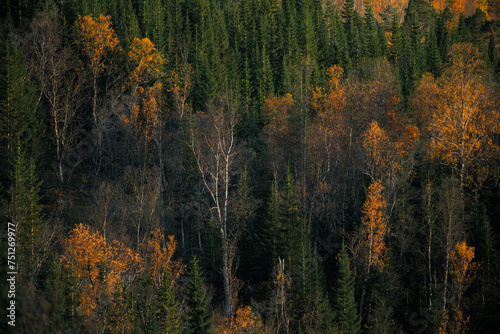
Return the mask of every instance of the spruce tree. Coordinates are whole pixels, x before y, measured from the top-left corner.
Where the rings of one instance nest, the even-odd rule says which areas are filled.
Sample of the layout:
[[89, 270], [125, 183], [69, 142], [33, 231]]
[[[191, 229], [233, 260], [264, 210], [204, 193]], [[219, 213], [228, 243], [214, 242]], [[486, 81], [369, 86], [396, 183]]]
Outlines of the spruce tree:
[[292, 291], [296, 292], [298, 298], [295, 301], [294, 309], [296, 310], [300, 318], [299, 327], [313, 333], [329, 333], [332, 329], [332, 311], [329, 302], [325, 286], [325, 282], [323, 269], [317, 258], [313, 254], [307, 226], [304, 220], [301, 230], [301, 244], [296, 246], [301, 248], [301, 256], [297, 274], [292, 282]]
[[380, 57], [382, 54], [381, 40], [380, 42], [379, 38], [378, 25], [374, 13], [373, 8], [369, 5], [366, 10], [365, 15], [365, 34], [366, 34], [365, 38], [367, 43], [367, 47], [366, 54], [369, 57]]
[[48, 304], [50, 317], [49, 320], [49, 326], [51, 333], [65, 332], [65, 298], [64, 294], [65, 286], [61, 270], [61, 265], [58, 257], [54, 256], [51, 262], [50, 268], [45, 282], [44, 293]]
[[5, 33], [5, 40], [1, 41], [2, 53], [0, 91], [0, 120], [2, 124], [0, 137], [2, 148], [0, 159], [3, 165], [2, 171], [8, 175], [2, 175], [3, 182], [10, 191], [9, 217], [11, 222], [17, 225], [19, 248], [19, 271], [21, 280], [33, 287], [34, 279], [38, 273], [41, 264], [42, 240], [44, 229], [44, 221], [42, 216], [40, 188], [41, 182], [37, 177], [35, 163], [42, 150], [40, 144], [43, 133], [43, 123], [37, 111], [37, 103], [33, 87], [27, 73], [19, 44], [11, 27]]
[[3, 124], [0, 128], [0, 181], [7, 190], [9, 186], [9, 172], [14, 167], [13, 163], [20, 148], [26, 156], [36, 160], [42, 152], [41, 139], [43, 135], [43, 124], [42, 119], [37, 111], [37, 102], [34, 89], [27, 73], [19, 43], [12, 27], [1, 30], [0, 39], [0, 124]]
[[470, 32], [465, 22], [465, 17], [461, 14], [459, 18], [458, 24], [456, 30], [454, 31], [453, 38], [453, 42], [456, 43], [466, 43], [470, 42]]
[[11, 213], [10, 217], [12, 221], [17, 227], [17, 231], [19, 247], [19, 270], [21, 279], [27, 284], [32, 285], [39, 269], [39, 261], [41, 261], [41, 253], [43, 246], [44, 220], [42, 216], [40, 188], [41, 183], [36, 175], [35, 166], [33, 158], [27, 158], [23, 148], [19, 146], [17, 155], [13, 164], [13, 172], [11, 178]]
[[431, 29], [428, 34], [426, 40], [426, 70], [431, 73], [435, 77], [439, 77], [441, 74], [441, 58], [440, 51], [438, 47], [436, 35], [436, 29]]
[[199, 266], [197, 259], [195, 255], [190, 264], [189, 273], [190, 279], [187, 286], [186, 300], [187, 314], [185, 321], [185, 334], [209, 334], [213, 333], [211, 322], [211, 313], [208, 307], [206, 299], [202, 273]]
[[390, 61], [396, 64], [402, 55], [402, 41], [401, 30], [399, 24], [399, 17], [395, 9], [392, 14], [391, 25], [391, 35], [389, 43], [388, 57]]
[[[16, 305], [15, 326], [9, 325], [9, 321], [15, 320], [8, 317], [10, 311], [7, 310], [12, 299], [9, 297], [10, 283], [7, 276], [8, 260], [8, 241], [7, 237], [0, 238], [0, 264], [3, 268], [0, 274], [0, 304], [4, 310], [2, 314], [4, 318], [0, 323], [0, 333], [11, 334], [18, 333], [18, 326], [22, 320], [22, 310], [19, 308], [19, 304], [16, 299]], [[0, 231], [4, 236], [8, 236], [7, 222], [3, 218], [2, 209], [2, 205], [0, 205], [0, 213], [1, 225]]]
[[294, 272], [297, 272], [297, 266], [300, 264], [302, 255], [302, 249], [297, 246], [302, 244], [302, 237], [301, 232], [302, 220], [300, 216], [299, 203], [295, 193], [294, 181], [290, 172], [288, 172], [284, 192], [278, 205], [278, 215], [275, 222], [275, 228], [274, 232], [276, 235], [277, 244], [274, 248], [278, 250], [278, 256], [287, 260], [288, 262], [288, 267], [292, 269], [292, 277], [294, 276]]
[[440, 14], [437, 20], [435, 30], [436, 28], [436, 40], [437, 44], [440, 54], [440, 58], [443, 63], [447, 62], [447, 58], [449, 49], [451, 45], [451, 39], [447, 29], [448, 25], [453, 22], [453, 15], [448, 6]]
[[132, 332], [134, 328], [135, 323], [133, 305], [132, 298], [128, 292], [125, 289], [121, 283], [122, 282], [116, 281], [114, 289], [112, 307], [109, 308], [110, 312], [108, 320], [111, 331], [115, 333], [119, 332], [124, 333]]
[[488, 46], [488, 59], [490, 67], [492, 68], [495, 73], [498, 69], [496, 52], [495, 41], [495, 35], [494, 33], [490, 33], [489, 41]]
[[338, 259], [339, 265], [337, 284], [335, 293], [336, 319], [336, 323], [340, 333], [360, 333], [360, 320], [357, 313], [357, 309], [354, 294], [354, 284], [350, 269], [346, 246], [343, 242], [341, 248]]
[[158, 316], [158, 324], [157, 333], [180, 334], [182, 329], [181, 320], [179, 313], [178, 301], [175, 298], [175, 293], [170, 276], [166, 270], [159, 288], [157, 318]]

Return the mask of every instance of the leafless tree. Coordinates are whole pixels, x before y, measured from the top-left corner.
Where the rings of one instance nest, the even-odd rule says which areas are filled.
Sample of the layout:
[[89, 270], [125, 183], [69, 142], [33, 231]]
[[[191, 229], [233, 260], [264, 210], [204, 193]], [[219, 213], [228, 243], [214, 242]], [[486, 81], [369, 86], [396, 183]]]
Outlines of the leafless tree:
[[235, 164], [237, 149], [236, 139], [237, 109], [227, 95], [220, 98], [215, 102], [209, 105], [207, 113], [194, 115], [191, 136], [191, 148], [194, 154], [201, 176], [204, 185], [209, 194], [214, 205], [213, 209], [220, 233], [222, 245], [222, 259], [225, 303], [224, 307], [225, 315], [230, 317], [232, 312], [231, 283], [232, 278], [230, 265], [232, 261], [230, 257], [233, 234], [228, 223], [228, 217], [230, 201], [230, 189], [233, 169]]
[[134, 168], [130, 167], [126, 172], [124, 190], [125, 194], [125, 199], [124, 212], [135, 229], [135, 237], [138, 245], [142, 242], [143, 238], [148, 235], [148, 232], [158, 226], [159, 220], [159, 202], [160, 186], [158, 182], [158, 177], [159, 173], [158, 169], [154, 167]]
[[29, 33], [24, 41], [25, 57], [30, 74], [37, 87], [38, 95], [38, 103], [46, 103], [50, 116], [52, 135], [54, 140], [56, 152], [58, 178], [61, 183], [68, 182], [65, 178], [65, 166], [64, 161], [68, 154], [74, 146], [76, 138], [81, 134], [82, 124], [78, 117], [78, 110], [81, 104], [80, 93], [82, 89], [82, 82], [77, 74], [76, 65], [70, 48], [64, 45], [62, 37], [62, 28], [59, 23], [60, 19], [58, 11], [53, 10], [38, 13], [31, 24]]

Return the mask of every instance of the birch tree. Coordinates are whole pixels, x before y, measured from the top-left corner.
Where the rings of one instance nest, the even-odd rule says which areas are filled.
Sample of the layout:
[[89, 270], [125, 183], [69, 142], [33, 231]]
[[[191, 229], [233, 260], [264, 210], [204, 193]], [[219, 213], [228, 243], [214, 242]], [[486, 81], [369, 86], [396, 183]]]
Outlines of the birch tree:
[[213, 204], [212, 208], [220, 235], [222, 252], [222, 268], [224, 288], [224, 312], [227, 317], [231, 317], [232, 309], [231, 283], [233, 276], [231, 265], [232, 259], [230, 258], [234, 253], [231, 249], [234, 245], [234, 235], [230, 225], [228, 216], [230, 200], [230, 189], [237, 152], [236, 133], [237, 118], [236, 113], [237, 109], [227, 95], [218, 99], [213, 103], [209, 105], [207, 113], [200, 113], [193, 115], [192, 120], [191, 140], [190, 145], [195, 157], [202, 181], [210, 197]]

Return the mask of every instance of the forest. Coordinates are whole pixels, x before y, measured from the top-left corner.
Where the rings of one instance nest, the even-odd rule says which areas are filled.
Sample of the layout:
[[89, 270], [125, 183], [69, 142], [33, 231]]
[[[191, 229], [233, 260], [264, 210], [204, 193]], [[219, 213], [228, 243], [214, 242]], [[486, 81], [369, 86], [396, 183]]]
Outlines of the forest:
[[278, 333], [497, 333], [500, 323], [500, 2], [493, 0], [2, 0], [0, 7], [0, 273], [1, 333]]

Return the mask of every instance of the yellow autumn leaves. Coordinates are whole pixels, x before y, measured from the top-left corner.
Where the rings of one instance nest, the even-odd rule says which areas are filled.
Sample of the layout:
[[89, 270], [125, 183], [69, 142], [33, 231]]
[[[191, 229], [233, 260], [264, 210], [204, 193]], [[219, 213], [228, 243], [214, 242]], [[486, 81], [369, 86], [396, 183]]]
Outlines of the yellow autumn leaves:
[[162, 247], [164, 239], [162, 232], [158, 229], [152, 231], [151, 236], [145, 247], [144, 257], [117, 241], [110, 241], [106, 239], [98, 232], [92, 232], [90, 228], [83, 224], [78, 224], [72, 231], [64, 244], [66, 250], [61, 258], [62, 268], [69, 273], [74, 272], [78, 286], [81, 312], [88, 319], [96, 309], [103, 293], [112, 296], [118, 283], [122, 286], [126, 286], [136, 279], [139, 273], [145, 272], [151, 275], [154, 284], [158, 285], [165, 271], [174, 279], [180, 276], [185, 271], [185, 266], [173, 258], [177, 244], [173, 236], [169, 236], [166, 245]]

